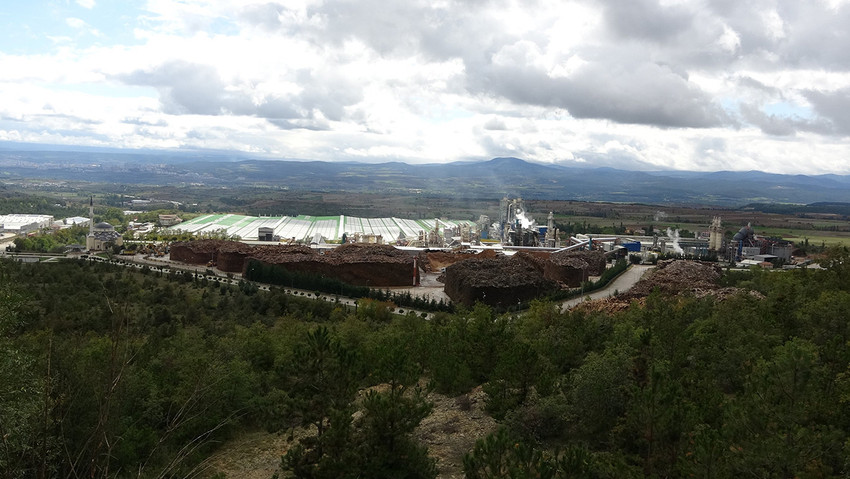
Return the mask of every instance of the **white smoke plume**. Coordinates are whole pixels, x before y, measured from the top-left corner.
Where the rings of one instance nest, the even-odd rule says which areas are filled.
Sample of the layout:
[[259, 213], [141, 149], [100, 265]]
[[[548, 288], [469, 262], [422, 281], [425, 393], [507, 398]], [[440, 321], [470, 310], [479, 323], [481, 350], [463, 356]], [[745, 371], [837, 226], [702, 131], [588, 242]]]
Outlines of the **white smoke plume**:
[[523, 229], [528, 228], [534, 225], [535, 221], [527, 216], [526, 216], [525, 212], [521, 210], [517, 210], [515, 216], [520, 222]]
[[657, 222], [658, 222], [668, 216], [667, 213], [666, 213], [662, 211], [657, 211], [654, 216], [654, 221]]
[[679, 244], [680, 237], [679, 234], [679, 230], [672, 230], [668, 227], [666, 231], [668, 237], [672, 240], [672, 244], [674, 253], [681, 254], [683, 253], [683, 250]]

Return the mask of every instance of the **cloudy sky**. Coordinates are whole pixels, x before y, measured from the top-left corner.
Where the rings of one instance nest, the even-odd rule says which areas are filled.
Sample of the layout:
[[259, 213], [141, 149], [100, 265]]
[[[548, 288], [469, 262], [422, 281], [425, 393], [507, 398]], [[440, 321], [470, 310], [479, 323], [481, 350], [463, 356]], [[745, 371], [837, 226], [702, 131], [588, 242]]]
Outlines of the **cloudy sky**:
[[134, 148], [232, 150], [274, 157], [331, 160], [434, 162], [513, 156], [537, 162], [639, 169], [756, 170], [786, 173], [850, 173], [850, 3], [846, 0], [609, 0], [605, 1], [409, 0], [4, 0], [0, 8], [0, 141]]

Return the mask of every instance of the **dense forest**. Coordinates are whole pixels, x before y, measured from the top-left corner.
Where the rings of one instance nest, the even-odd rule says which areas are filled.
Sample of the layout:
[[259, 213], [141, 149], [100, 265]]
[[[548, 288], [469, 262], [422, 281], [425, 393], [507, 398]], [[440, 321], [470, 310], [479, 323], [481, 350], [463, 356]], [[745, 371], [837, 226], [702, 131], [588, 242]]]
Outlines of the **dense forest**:
[[259, 291], [253, 284], [225, 285], [177, 272], [168, 275], [76, 260], [35, 264], [0, 262], [0, 477], [198, 477], [200, 464], [217, 446], [247, 430], [306, 431], [289, 451], [281, 451], [280, 477], [321, 478], [433, 478], [440, 467], [411, 433], [431, 413], [428, 390], [456, 396], [482, 384], [487, 396], [487, 410], [502, 426], [467, 453], [463, 469], [468, 478], [525, 477], [621, 478], [626, 477], [849, 477], [850, 466], [850, 252], [831, 250], [823, 270], [727, 272], [722, 281], [746, 292], [723, 299], [651, 295], [622, 312], [560, 311], [554, 303], [536, 302], [524, 313], [498, 315], [484, 306], [438, 314], [430, 322], [414, 315], [393, 315], [389, 304], [363, 299], [356, 308], [284, 294], [283, 290]]

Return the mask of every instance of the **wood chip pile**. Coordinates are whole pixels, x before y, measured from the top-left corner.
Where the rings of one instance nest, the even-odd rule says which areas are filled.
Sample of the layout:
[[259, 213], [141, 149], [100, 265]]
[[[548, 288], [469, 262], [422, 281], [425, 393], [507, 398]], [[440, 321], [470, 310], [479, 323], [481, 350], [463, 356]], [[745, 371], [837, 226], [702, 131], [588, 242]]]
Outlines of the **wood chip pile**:
[[225, 244], [230, 242], [219, 240], [201, 240], [197, 241], [175, 243], [170, 246], [170, 258], [175, 261], [178, 261], [190, 264], [200, 264], [204, 265], [212, 261], [216, 261], [219, 249]]
[[248, 259], [256, 259], [264, 263], [279, 265], [295, 272], [315, 274], [339, 279], [351, 284], [380, 287], [395, 286], [411, 286], [418, 277], [418, 271], [414, 271], [414, 257], [389, 245], [349, 244], [340, 246], [323, 254], [306, 246], [294, 245], [267, 245], [253, 246], [238, 242], [208, 240], [177, 244], [172, 247], [172, 259], [194, 264], [205, 264], [210, 261], [215, 261], [220, 270], [230, 272], [244, 272]]
[[314, 260], [319, 254], [309, 247], [300, 245], [262, 245], [254, 248], [251, 257], [270, 264], [282, 264], [290, 262], [309, 261]]
[[413, 257], [409, 254], [390, 245], [356, 244], [351, 243], [342, 245], [327, 252], [323, 255], [325, 261], [332, 264], [359, 263], [392, 263], [413, 264]]
[[558, 266], [582, 266], [577, 260], [585, 262], [588, 275], [593, 276], [599, 276], [605, 271], [607, 262], [605, 252], [597, 250], [592, 251], [569, 251], [552, 253], [549, 258], [549, 261]]
[[426, 272], [438, 272], [447, 267], [460, 261], [476, 258], [494, 258], [499, 254], [494, 250], [486, 250], [476, 253], [472, 250], [444, 251], [439, 250], [433, 251], [426, 250], [419, 253], [419, 266]]
[[446, 268], [445, 279], [445, 292], [454, 301], [469, 306], [478, 301], [497, 307], [507, 307], [533, 299], [557, 288], [557, 284], [543, 277], [540, 261], [527, 255], [518, 254], [511, 257], [500, 257], [489, 259], [471, 259], [454, 264]]
[[675, 295], [684, 292], [693, 292], [703, 290], [716, 290], [720, 287], [716, 284], [721, 275], [721, 268], [715, 263], [679, 260], [666, 260], [658, 263], [656, 269], [629, 290], [626, 296], [633, 297], [641, 297], [649, 295], [657, 287], [662, 293]]
[[[717, 283], [721, 276], [721, 268], [715, 263], [679, 260], [669, 260], [658, 263], [657, 268], [636, 284], [628, 291], [615, 297], [588, 301], [580, 304], [575, 308], [591, 311], [598, 311], [613, 313], [627, 309], [635, 302], [640, 305], [644, 304], [646, 297], [657, 287], [662, 294], [672, 295], [687, 294], [700, 299], [709, 295], [719, 301], [738, 295], [747, 290], [733, 287], [720, 287]], [[749, 295], [762, 300], [764, 296], [755, 291], [746, 291]]]

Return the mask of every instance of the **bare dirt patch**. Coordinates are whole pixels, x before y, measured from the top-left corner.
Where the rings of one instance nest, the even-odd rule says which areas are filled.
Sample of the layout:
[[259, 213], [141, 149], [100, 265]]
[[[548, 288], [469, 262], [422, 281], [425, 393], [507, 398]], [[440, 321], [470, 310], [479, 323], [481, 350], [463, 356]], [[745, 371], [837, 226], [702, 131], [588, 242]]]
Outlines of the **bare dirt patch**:
[[[498, 423], [484, 411], [486, 396], [480, 386], [456, 398], [432, 392], [426, 397], [433, 405], [433, 412], [422, 421], [414, 433], [414, 438], [428, 447], [429, 455], [437, 460], [438, 479], [463, 479], [463, 456], [473, 448], [476, 441], [495, 431]], [[205, 461], [203, 471], [199, 477], [207, 479], [218, 477], [249, 479], [269, 479], [279, 468], [281, 456], [302, 437], [307, 434], [305, 429], [296, 428], [290, 437], [288, 430], [281, 433], [270, 433], [263, 431], [246, 432], [227, 442]], [[373, 388], [379, 390], [384, 386], [380, 385]], [[357, 411], [355, 420], [361, 413]]]

